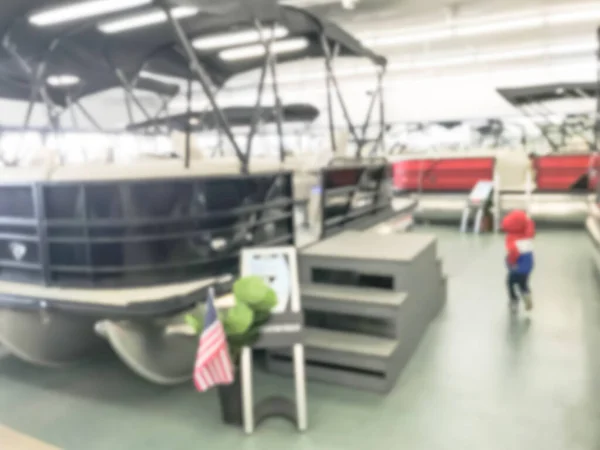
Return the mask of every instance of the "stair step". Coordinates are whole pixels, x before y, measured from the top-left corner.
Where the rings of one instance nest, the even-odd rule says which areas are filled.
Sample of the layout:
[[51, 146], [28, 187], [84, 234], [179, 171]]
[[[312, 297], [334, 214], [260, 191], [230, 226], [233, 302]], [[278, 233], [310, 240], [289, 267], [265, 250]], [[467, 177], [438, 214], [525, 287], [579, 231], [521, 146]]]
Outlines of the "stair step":
[[[323, 382], [335, 385], [386, 394], [395, 386], [396, 376], [385, 376], [381, 374], [356, 371], [351, 371], [339, 368], [333, 368], [312, 364], [308, 360], [305, 369], [306, 377], [310, 380]], [[278, 355], [269, 354], [267, 360], [267, 370], [272, 373], [288, 376], [294, 375], [294, 368], [291, 357]]]
[[398, 341], [390, 339], [376, 337], [353, 333], [342, 332], [313, 328], [306, 328], [305, 346], [338, 352], [343, 352], [368, 356], [375, 356], [381, 358], [387, 358], [391, 356], [398, 345]]
[[[306, 374], [308, 379], [321, 381], [339, 385], [379, 392], [389, 392], [394, 385], [400, 372], [410, 358], [416, 347], [416, 343], [401, 344], [398, 340], [380, 338], [352, 333], [339, 332], [312, 328], [308, 328], [305, 343], [305, 358]], [[267, 352], [267, 369], [272, 372], [287, 375], [293, 373], [291, 353], [288, 349], [278, 349]]]
[[303, 284], [301, 288], [303, 308], [306, 310], [352, 314], [368, 317], [388, 317], [396, 313], [409, 296], [405, 293], [388, 291], [382, 289], [320, 284]]
[[403, 234], [383, 235], [371, 232], [347, 231], [302, 250], [301, 257], [321, 257], [349, 259], [363, 261], [372, 260], [409, 263], [436, 242], [436, 236], [428, 234]]
[[[386, 373], [391, 359], [399, 345], [399, 340], [371, 336], [362, 334], [328, 330], [308, 327], [305, 331], [305, 337], [304, 341], [306, 362], [311, 361], [352, 368], [359, 368], [375, 372]], [[290, 355], [290, 349], [282, 348], [273, 350], [272, 354], [281, 355]]]

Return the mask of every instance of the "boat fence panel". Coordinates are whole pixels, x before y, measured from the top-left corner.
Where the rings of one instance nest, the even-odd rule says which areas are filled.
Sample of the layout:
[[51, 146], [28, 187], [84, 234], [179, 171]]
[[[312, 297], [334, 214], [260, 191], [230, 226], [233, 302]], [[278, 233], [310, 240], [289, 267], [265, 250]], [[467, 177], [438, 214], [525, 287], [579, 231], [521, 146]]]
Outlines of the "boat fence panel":
[[385, 220], [392, 210], [392, 169], [389, 163], [377, 163], [373, 164], [354, 166], [328, 167], [321, 171], [321, 198], [322, 206], [321, 229], [321, 236], [326, 237], [347, 229], [353, 229], [363, 226], [373, 226], [381, 220]]
[[91, 287], [125, 287], [176, 283], [237, 272], [239, 251], [245, 246], [294, 245], [292, 178], [291, 172], [230, 176], [144, 180], [44, 182], [0, 185], [0, 280], [46, 284], [50, 286]]

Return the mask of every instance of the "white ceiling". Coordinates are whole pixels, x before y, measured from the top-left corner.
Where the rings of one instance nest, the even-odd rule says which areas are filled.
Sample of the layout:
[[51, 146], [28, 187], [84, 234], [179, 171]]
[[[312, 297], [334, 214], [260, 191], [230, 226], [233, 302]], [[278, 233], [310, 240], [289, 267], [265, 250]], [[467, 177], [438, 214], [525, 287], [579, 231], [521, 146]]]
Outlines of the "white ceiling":
[[[314, 6], [315, 13], [325, 14], [361, 38], [376, 50], [388, 56], [390, 63], [386, 84], [388, 121], [471, 118], [480, 115], [509, 115], [517, 112], [496, 94], [495, 88], [562, 81], [590, 81], [595, 79], [595, 61], [596, 29], [600, 21], [600, 2], [549, 0], [471, 0], [452, 6], [448, 0], [361, 0], [354, 11], [344, 10], [339, 4]], [[325, 108], [323, 62], [300, 62], [279, 68], [283, 101], [310, 101], [320, 108]], [[366, 107], [366, 91], [373, 88], [373, 76], [355, 72], [370, 65], [363, 61], [346, 60], [339, 63], [336, 69], [350, 98], [349, 106], [357, 118]], [[528, 17], [547, 16], [558, 11], [573, 12], [582, 11], [587, 19], [569, 23], [544, 23], [540, 26], [501, 30], [492, 33], [460, 36], [460, 31], [469, 26], [512, 22]], [[128, 122], [121, 89], [85, 100], [85, 104], [103, 126], [117, 128]], [[257, 74], [251, 73], [233, 79], [219, 99], [226, 104], [254, 104], [255, 90], [247, 88], [256, 84]], [[19, 126], [25, 113], [25, 105], [14, 102], [0, 102], [0, 124]], [[158, 107], [158, 100], [148, 93], [139, 95], [147, 108], [153, 110]], [[426, 38], [431, 30], [453, 30], [452, 36], [441, 39]], [[42, 107], [37, 107], [34, 124], [46, 125], [46, 114]], [[397, 37], [419, 35], [422, 36], [410, 43]], [[287, 0], [291, 2], [319, 2], [324, 0]], [[204, 102], [201, 95], [196, 95], [200, 107]], [[69, 126], [71, 121], [67, 114], [64, 125]], [[136, 119], [143, 120], [137, 112]], [[81, 125], [86, 121], [80, 116]]]

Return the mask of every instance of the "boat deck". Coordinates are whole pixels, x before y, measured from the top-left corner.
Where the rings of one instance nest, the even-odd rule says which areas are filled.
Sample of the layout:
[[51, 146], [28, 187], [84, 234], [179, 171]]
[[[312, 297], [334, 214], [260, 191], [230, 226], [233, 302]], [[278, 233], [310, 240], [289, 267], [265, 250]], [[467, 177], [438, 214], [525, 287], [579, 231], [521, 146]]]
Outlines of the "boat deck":
[[[537, 267], [532, 282], [536, 307], [531, 317], [509, 318], [504, 282], [503, 243], [501, 236], [468, 236], [446, 229], [431, 228], [440, 238], [439, 245], [449, 279], [449, 298], [447, 308], [431, 327], [393, 392], [386, 397], [318, 383], [308, 384], [310, 430], [302, 437], [282, 420], [265, 423], [252, 438], [220, 424], [216, 391], [203, 395], [194, 394], [192, 384], [166, 389], [144, 382], [128, 370], [110, 350], [68, 370], [54, 371], [33, 367], [8, 356], [0, 357], [0, 424], [59, 448], [73, 450], [189, 449], [194, 448], [228, 449], [363, 450], [367, 448], [526, 450], [541, 448], [548, 450], [596, 450], [600, 439], [600, 285], [593, 270], [588, 238], [583, 231], [541, 231], [536, 240]], [[291, 380], [258, 372], [256, 376], [256, 394], [293, 391]], [[0, 449], [5, 438], [0, 427]]]

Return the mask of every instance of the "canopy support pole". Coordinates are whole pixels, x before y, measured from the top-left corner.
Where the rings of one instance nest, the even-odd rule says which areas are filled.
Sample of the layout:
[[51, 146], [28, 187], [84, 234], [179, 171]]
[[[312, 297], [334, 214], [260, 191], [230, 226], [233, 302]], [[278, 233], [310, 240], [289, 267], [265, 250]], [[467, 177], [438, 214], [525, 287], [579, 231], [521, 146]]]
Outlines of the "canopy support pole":
[[378, 86], [379, 98], [379, 109], [380, 135], [372, 151], [370, 156], [375, 156], [378, 149], [381, 147], [382, 153], [385, 157], [386, 151], [386, 136], [388, 129], [386, 121], [385, 110], [385, 103], [383, 81], [383, 77], [385, 73], [385, 69], [382, 69], [381, 75]]
[[273, 94], [275, 101], [276, 123], [279, 142], [279, 150], [280, 162], [283, 163], [285, 159], [285, 148], [283, 138], [283, 109], [281, 99], [279, 93], [277, 73], [277, 59], [276, 55], [272, 50], [272, 45], [271, 45], [275, 35], [275, 25], [273, 25], [271, 34], [272, 38], [271, 41], [266, 49], [267, 53], [267, 59], [270, 69]]
[[[24, 122], [24, 128], [28, 128], [30, 124], [31, 118], [38, 94], [47, 106], [51, 116], [55, 107], [54, 103], [47, 92], [43, 78], [47, 67], [46, 60], [38, 65], [35, 72], [31, 67], [27, 61], [19, 54], [16, 48], [12, 43], [8, 34], [4, 34], [2, 45], [11, 56], [19, 65], [25, 74], [29, 77], [32, 84], [29, 102]], [[53, 48], [59, 43], [55, 39], [49, 47]]]
[[[147, 121], [151, 121], [152, 117], [144, 106], [134, 93], [134, 88], [136, 83], [135, 79], [131, 81], [127, 79], [127, 78], [121, 69], [114, 67], [111, 62], [109, 58], [106, 58], [108, 63], [112, 68], [118, 80], [121, 84], [125, 92], [126, 97], [135, 104], [142, 113]], [[153, 128], [156, 133], [160, 132], [159, 128], [155, 125]]]
[[268, 41], [265, 38], [261, 24], [257, 19], [254, 24], [260, 38], [261, 42], [265, 47], [265, 60], [261, 71], [259, 83], [257, 90], [257, 96], [251, 122], [251, 127], [247, 141], [246, 156], [246, 161], [249, 165], [253, 147], [253, 143], [257, 130], [258, 124], [262, 115], [262, 100], [266, 77], [267, 71], [270, 66], [270, 62], [272, 57], [271, 46], [275, 36], [274, 28]]
[[130, 125], [135, 123], [130, 99], [126, 89], [123, 88], [124, 98], [124, 100], [128, 117]]
[[[165, 117], [169, 117], [169, 107], [174, 97], [165, 96], [161, 96], [160, 98], [161, 100], [161, 104], [157, 111], [156, 111], [154, 116], [154, 120], [160, 119], [161, 115], [165, 112]], [[167, 132], [171, 132], [171, 128], [168, 123], [165, 126]]]
[[164, 0], [160, 0], [161, 5], [166, 14], [177, 39], [182, 46], [185, 54], [190, 64], [190, 69], [200, 83], [204, 92], [207, 97], [216, 116], [219, 126], [224, 132], [231, 144], [241, 164], [241, 169], [242, 173], [248, 173], [248, 164], [236, 140], [232, 133], [227, 120], [220, 108], [218, 106], [214, 96], [210, 88], [210, 80], [207, 74], [205, 74], [203, 69], [191, 43], [177, 19], [172, 14], [170, 5]]
[[372, 93], [370, 101], [365, 119], [361, 128], [361, 140], [357, 143], [356, 158], [360, 159], [362, 155], [362, 151], [367, 141], [367, 132], [369, 127], [376, 102], [380, 98], [381, 92], [380, 87], [382, 82], [383, 72], [384, 71], [380, 71], [377, 76], [376, 86], [374, 91]]
[[349, 129], [354, 139], [358, 143], [360, 143], [360, 138], [350, 117], [350, 115], [343, 97], [338, 83], [334, 73], [332, 64], [333, 58], [331, 50], [326, 38], [323, 34], [320, 39], [325, 56], [325, 61], [327, 74], [330, 79], [338, 100]]
[[75, 130], [79, 130], [80, 129], [78, 121], [76, 114], [76, 112], [73, 106], [73, 102], [72, 98], [69, 94], [66, 98], [67, 106], [67, 108], [70, 114], [72, 123]]
[[538, 128], [548, 143], [551, 147], [553, 152], [554, 152], [558, 151], [558, 147], [556, 143], [553, 141], [545, 128], [537, 123], [536, 122], [533, 117], [532, 113], [522, 105], [519, 108], [519, 110], [532, 120], [532, 121]]
[[251, 125], [250, 130], [248, 136], [246, 148], [246, 161], [249, 165], [252, 151], [254, 138], [257, 130], [258, 124], [261, 118], [262, 114], [262, 100], [268, 64], [268, 60], [265, 60], [265, 64], [262, 66], [259, 83], [257, 90], [257, 97], [255, 103], [253, 114], [251, 120]]
[[99, 124], [96, 120], [78, 100], [75, 100], [73, 103], [79, 110], [93, 127], [96, 128], [97, 131], [104, 132], [104, 130]]
[[[596, 85], [596, 113], [594, 117], [594, 134], [595, 148], [593, 148], [597, 153], [600, 149], [600, 52], [596, 51], [596, 66], [597, 68], [596, 72], [597, 76]], [[597, 34], [597, 42], [600, 42], [600, 30]]]
[[186, 98], [187, 102], [187, 113], [185, 143], [185, 160], [184, 165], [187, 170], [190, 166], [191, 152], [191, 124], [190, 124], [192, 108], [192, 80], [191, 76], [188, 77]]
[[329, 134], [332, 152], [334, 157], [337, 155], [337, 144], [335, 136], [335, 129], [333, 107], [333, 102], [331, 88], [330, 76], [326, 73], [325, 81], [326, 81], [327, 106], [328, 116], [328, 122]]

